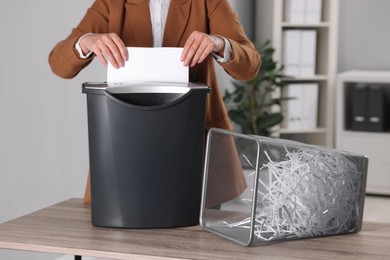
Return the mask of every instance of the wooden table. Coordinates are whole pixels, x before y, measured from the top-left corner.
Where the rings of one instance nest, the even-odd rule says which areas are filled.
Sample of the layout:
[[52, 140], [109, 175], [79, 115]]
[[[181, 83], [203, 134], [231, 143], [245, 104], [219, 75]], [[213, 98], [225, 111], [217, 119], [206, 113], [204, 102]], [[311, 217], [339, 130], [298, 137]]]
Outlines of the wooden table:
[[363, 229], [360, 233], [301, 240], [287, 241], [266, 245], [247, 247], [243, 247], [206, 231], [199, 226], [171, 229], [122, 229], [100, 228], [92, 226], [90, 220], [90, 208], [84, 205], [81, 199], [72, 199], [0, 225], [0, 248], [83, 256], [88, 256], [118, 259], [133, 259], [137, 260], [154, 259], [158, 260], [167, 259], [229, 259], [234, 260], [243, 259], [247, 260], [252, 259], [352, 259], [390, 259], [390, 224], [373, 223], [367, 222], [363, 224]]

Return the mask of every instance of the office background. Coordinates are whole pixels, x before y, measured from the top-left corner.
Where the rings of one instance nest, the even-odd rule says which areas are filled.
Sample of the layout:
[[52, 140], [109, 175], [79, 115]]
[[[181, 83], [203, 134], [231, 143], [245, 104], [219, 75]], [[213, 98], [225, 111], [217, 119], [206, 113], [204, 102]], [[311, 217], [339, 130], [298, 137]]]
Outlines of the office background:
[[[89, 0], [52, 0], [24, 1], [3, 0], [0, 9], [0, 23], [3, 29], [0, 39], [0, 55], [1, 59], [0, 80], [0, 223], [69, 198], [83, 196], [88, 167], [88, 139], [85, 95], [81, 93], [81, 84], [86, 81], [105, 81], [105, 68], [96, 61], [72, 80], [64, 80], [52, 74], [47, 62], [48, 53], [54, 45], [70, 33], [71, 28], [75, 26], [93, 1]], [[390, 70], [390, 34], [388, 33], [390, 0], [341, 0], [340, 4], [338, 50], [338, 72], [354, 69], [373, 69]], [[256, 31], [255, 24], [255, 0], [231, 0], [250, 36], [254, 38], [254, 33], [268, 33]], [[0, 259], [26, 259], [22, 253], [0, 250]], [[54, 259], [49, 255], [43, 256], [29, 254], [27, 259]], [[222, 88], [229, 84], [229, 79], [222, 76], [221, 83]]]

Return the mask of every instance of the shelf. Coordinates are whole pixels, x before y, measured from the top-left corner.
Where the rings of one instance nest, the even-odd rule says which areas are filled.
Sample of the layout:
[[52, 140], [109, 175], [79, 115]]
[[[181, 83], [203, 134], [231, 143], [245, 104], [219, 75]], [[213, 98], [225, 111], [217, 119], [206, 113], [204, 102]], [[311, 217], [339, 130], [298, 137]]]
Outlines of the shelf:
[[341, 136], [346, 135], [354, 137], [369, 138], [390, 138], [390, 132], [376, 132], [360, 131], [342, 130], [340, 133]]
[[326, 28], [330, 26], [330, 23], [328, 22], [323, 22], [315, 24], [310, 24], [296, 23], [282, 22], [281, 24], [282, 28], [290, 29], [291, 28]]
[[324, 128], [306, 129], [284, 129], [282, 128], [279, 130], [280, 134], [313, 134], [326, 133], [326, 129]]
[[[334, 116], [335, 98], [334, 94], [335, 90], [337, 70], [337, 50], [338, 18], [339, 0], [322, 0], [322, 5], [321, 22], [305, 23], [288, 22], [285, 19], [285, 0], [256, 0], [256, 23], [260, 33], [256, 35], [256, 42], [263, 42], [270, 39], [275, 49], [274, 56], [275, 61], [279, 62], [284, 65], [285, 52], [284, 54], [285, 31], [290, 29], [309, 30], [316, 30], [316, 46], [315, 75], [308, 77], [293, 77], [284, 82], [294, 84], [319, 83], [317, 122], [317, 128], [311, 129], [302, 129], [292, 130], [279, 127], [275, 130], [275, 137], [280, 136], [295, 140], [301, 140], [311, 144], [334, 147]], [[282, 93], [278, 90], [274, 97], [279, 97]], [[276, 107], [275, 112], [282, 108]]]
[[313, 75], [315, 76], [305, 77], [295, 77], [285, 80], [287, 82], [294, 82], [311, 81], [324, 81], [328, 80], [328, 76], [326, 75]]
[[351, 82], [355, 83], [357, 82], [368, 83], [366, 82], [373, 83], [390, 83], [390, 71], [382, 70], [352, 70], [350, 71], [344, 72], [340, 74], [340, 76], [341, 80], [345, 83]]

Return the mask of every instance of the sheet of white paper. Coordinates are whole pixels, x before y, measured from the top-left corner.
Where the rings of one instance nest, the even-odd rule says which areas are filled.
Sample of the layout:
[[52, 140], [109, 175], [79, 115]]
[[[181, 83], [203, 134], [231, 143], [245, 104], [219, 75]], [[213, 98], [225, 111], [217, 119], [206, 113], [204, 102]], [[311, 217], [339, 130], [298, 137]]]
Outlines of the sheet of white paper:
[[127, 62], [125, 62], [125, 66], [118, 69], [115, 68], [109, 63], [107, 71], [107, 83], [110, 85], [117, 85], [138, 82], [160, 82], [183, 83], [188, 83], [188, 67], [184, 66], [180, 59], [183, 48], [169, 48], [165, 47], [159, 48], [151, 48], [127, 47], [129, 58]]

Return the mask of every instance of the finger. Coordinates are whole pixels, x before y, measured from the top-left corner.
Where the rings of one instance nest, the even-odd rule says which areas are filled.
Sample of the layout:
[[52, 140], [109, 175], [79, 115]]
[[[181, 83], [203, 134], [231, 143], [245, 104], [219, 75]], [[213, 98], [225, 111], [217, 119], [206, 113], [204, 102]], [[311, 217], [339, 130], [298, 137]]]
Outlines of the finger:
[[191, 46], [193, 45], [195, 41], [195, 38], [192, 33], [189, 38], [187, 40], [184, 46], [183, 51], [181, 56], [181, 60], [186, 66], [189, 64], [186, 64], [186, 60], [188, 60], [187, 58], [189, 55], [190, 49], [191, 51]]
[[189, 50], [186, 57], [185, 56], [184, 65], [186, 66], [190, 66], [191, 63], [193, 59], [195, 54], [196, 54], [198, 47], [195, 43], [194, 44], [190, 46]]
[[124, 65], [124, 59], [118, 46], [112, 37], [112, 35], [108, 35], [102, 38], [104, 42], [102, 47], [104, 48], [103, 51], [106, 56], [106, 57], [112, 64], [115, 68], [123, 67]]
[[186, 56], [184, 60], [184, 64], [185, 66], [189, 66], [194, 57], [194, 56], [198, 50], [202, 40], [201, 38], [197, 36], [197, 38], [195, 38], [191, 45], [188, 46], [188, 51]]
[[100, 48], [97, 42], [96, 41], [94, 45], [92, 45], [91, 50], [96, 56], [105, 67], [107, 67], [108, 63], [104, 55], [102, 50]]
[[[202, 53], [197, 61], [198, 64], [203, 62], [210, 54], [212, 52], [214, 47], [212, 45], [208, 45], [206, 49], [204, 49], [203, 53]], [[194, 66], [197, 64], [192, 65]]]
[[208, 57], [215, 47], [215, 45], [208, 35], [204, 34], [202, 34], [201, 39], [202, 39], [201, 43], [192, 59], [190, 66], [192, 67], [202, 62]]
[[190, 66], [192, 67], [201, 62], [209, 55], [213, 48], [212, 44], [207, 36], [205, 38], [204, 34], [202, 37], [202, 41], [199, 46], [195, 53], [193, 58], [192, 58]]
[[[111, 64], [114, 68], [118, 69], [120, 65], [120, 59], [115, 58], [119, 56], [119, 52], [116, 47], [112, 42], [111, 44], [104, 38], [101, 39], [103, 40], [96, 42], [97, 53], [101, 53], [104, 59]], [[115, 53], [116, 51], [116, 55]]]
[[114, 34], [113, 35], [112, 40], [116, 45], [124, 62], [128, 60], [128, 54], [127, 49], [124, 43], [118, 35]]
[[106, 59], [105, 58], [103, 54], [100, 50], [96, 50], [98, 51], [94, 51], [94, 52], [96, 56], [102, 64], [103, 64], [106, 68], [108, 64]]
[[115, 68], [119, 68], [119, 66], [115, 58], [110, 49], [106, 44], [105, 42], [99, 42], [97, 45], [98, 51], [96, 52], [100, 52], [105, 60], [106, 60]]

